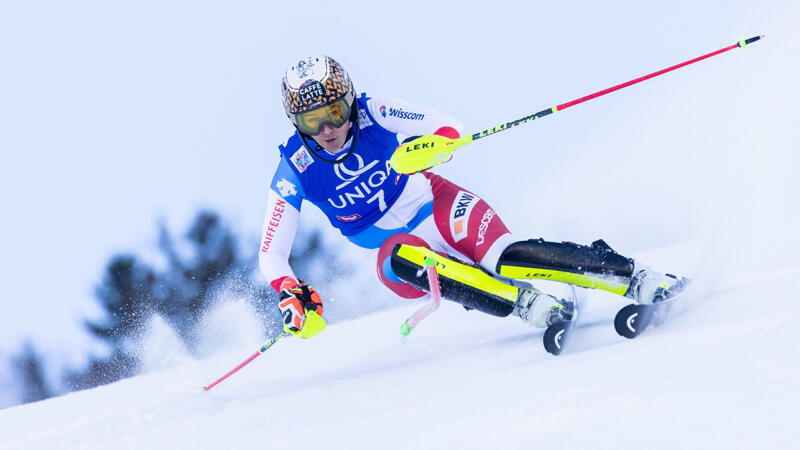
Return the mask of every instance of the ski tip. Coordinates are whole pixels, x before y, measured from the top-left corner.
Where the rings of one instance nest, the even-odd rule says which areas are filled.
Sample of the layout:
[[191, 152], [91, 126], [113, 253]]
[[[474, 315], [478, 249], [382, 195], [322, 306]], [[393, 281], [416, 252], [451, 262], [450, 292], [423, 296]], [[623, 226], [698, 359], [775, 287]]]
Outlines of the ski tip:
[[617, 333], [621, 336], [629, 339], [633, 339], [642, 333], [650, 324], [653, 319], [654, 314], [656, 310], [661, 304], [629, 304], [620, 310], [615, 317], [614, 322], [614, 326]]
[[543, 338], [543, 343], [544, 347], [547, 352], [556, 356], [561, 355], [572, 327], [572, 321], [567, 321], [548, 327], [545, 332]]
[[638, 312], [637, 305], [632, 304], [626, 306], [619, 311], [615, 317], [614, 326], [617, 333], [621, 336], [629, 339], [633, 339], [638, 335], [640, 330], [637, 327], [636, 320], [638, 316]]

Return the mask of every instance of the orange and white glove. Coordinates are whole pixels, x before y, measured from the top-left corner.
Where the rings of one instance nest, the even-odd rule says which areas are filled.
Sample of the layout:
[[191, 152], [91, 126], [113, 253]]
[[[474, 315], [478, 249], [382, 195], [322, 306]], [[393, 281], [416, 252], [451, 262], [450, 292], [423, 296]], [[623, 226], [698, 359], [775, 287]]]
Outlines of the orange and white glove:
[[323, 309], [321, 298], [313, 288], [292, 277], [287, 277], [281, 282], [279, 294], [280, 299], [279, 306], [284, 322], [284, 329], [301, 338], [310, 338], [318, 334], [325, 329], [326, 323], [322, 317]]

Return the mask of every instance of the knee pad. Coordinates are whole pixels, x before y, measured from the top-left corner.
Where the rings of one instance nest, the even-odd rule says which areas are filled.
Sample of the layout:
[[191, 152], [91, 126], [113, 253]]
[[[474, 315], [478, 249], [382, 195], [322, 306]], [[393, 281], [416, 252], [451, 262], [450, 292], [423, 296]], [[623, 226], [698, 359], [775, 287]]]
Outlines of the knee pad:
[[416, 299], [425, 296], [427, 292], [417, 288], [398, 277], [391, 267], [391, 258], [392, 252], [395, 246], [402, 243], [427, 248], [430, 246], [422, 239], [416, 236], [405, 233], [398, 233], [387, 239], [381, 246], [378, 252], [377, 265], [377, 275], [381, 282], [394, 293], [399, 296], [406, 299]]

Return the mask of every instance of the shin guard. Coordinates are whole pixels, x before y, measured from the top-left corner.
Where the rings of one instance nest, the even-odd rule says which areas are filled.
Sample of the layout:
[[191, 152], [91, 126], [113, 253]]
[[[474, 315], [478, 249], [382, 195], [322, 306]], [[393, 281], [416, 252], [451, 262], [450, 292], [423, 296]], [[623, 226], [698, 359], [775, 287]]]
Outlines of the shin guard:
[[583, 246], [578, 244], [547, 242], [542, 239], [532, 240], [513, 243], [504, 251], [499, 260], [496, 272], [502, 276], [515, 279], [542, 279], [562, 282], [583, 287], [600, 289], [621, 295], [626, 293], [630, 284], [633, 268], [633, 260], [618, 254], [602, 240], [594, 241], [591, 246]]
[[394, 247], [391, 257], [391, 269], [402, 280], [422, 290], [430, 291], [424, 263], [426, 255], [436, 260], [436, 269], [439, 279], [442, 297], [460, 304], [466, 307], [499, 317], [506, 317], [513, 311], [518, 295], [518, 288], [497, 280], [478, 266], [466, 264], [449, 257], [443, 256], [429, 249], [400, 243]]

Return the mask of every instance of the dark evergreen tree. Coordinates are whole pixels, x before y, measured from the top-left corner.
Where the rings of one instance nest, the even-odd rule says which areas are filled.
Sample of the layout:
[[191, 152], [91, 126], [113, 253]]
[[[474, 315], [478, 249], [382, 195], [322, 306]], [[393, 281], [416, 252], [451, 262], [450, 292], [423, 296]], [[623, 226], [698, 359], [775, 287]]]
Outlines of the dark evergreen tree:
[[[110, 353], [107, 357], [93, 359], [84, 371], [70, 374], [65, 378], [69, 389], [82, 389], [112, 382], [135, 374], [137, 369], [136, 345], [150, 316], [157, 313], [164, 317], [183, 339], [187, 349], [194, 351], [192, 333], [199, 320], [223, 293], [233, 293], [252, 302], [265, 324], [269, 335], [282, 329], [276, 294], [258, 272], [257, 245], [246, 246], [254, 251], [241, 251], [235, 233], [212, 211], [202, 211], [196, 216], [181, 242], [176, 241], [163, 223], [159, 225], [158, 247], [166, 263], [164, 267], [157, 269], [147, 265], [134, 256], [126, 254], [114, 256], [109, 263], [101, 283], [95, 292], [105, 313], [101, 321], [87, 322], [88, 330], [108, 345]], [[308, 276], [318, 286], [323, 286], [335, 276], [342, 276], [350, 268], [341, 262], [337, 254], [325, 246], [320, 231], [300, 232], [290, 263], [300, 277]]]
[[137, 373], [137, 357], [123, 351], [119, 348], [113, 348], [110, 356], [103, 358], [95, 358], [91, 359], [87, 367], [80, 371], [67, 373], [64, 377], [65, 388], [69, 391], [82, 390], [114, 382], [124, 378], [132, 376]]
[[156, 273], [131, 255], [120, 255], [113, 257], [107, 268], [101, 285], [96, 288], [96, 295], [105, 311], [103, 319], [98, 322], [86, 321], [86, 327], [92, 334], [108, 344], [111, 352], [109, 356], [91, 360], [88, 369], [81, 373], [68, 374], [67, 378], [68, 389], [82, 389], [109, 383], [136, 374], [137, 359], [131, 354], [132, 347], [136, 345], [134, 338], [139, 334], [153, 310], [153, 287], [159, 282]]
[[91, 333], [117, 347], [123, 346], [126, 338], [135, 334], [139, 331], [152, 310], [153, 294], [153, 287], [157, 282], [156, 274], [152, 269], [139, 262], [133, 255], [119, 255], [114, 257], [108, 266], [102, 283], [96, 290], [96, 294], [107, 315], [98, 323], [87, 321], [87, 327]]
[[27, 342], [24, 346], [21, 354], [13, 359], [12, 365], [22, 386], [22, 399], [23, 403], [33, 402], [45, 399], [51, 397], [52, 393], [46, 381], [43, 365], [41, 359], [30, 342]]
[[192, 348], [189, 338], [192, 330], [197, 321], [212, 305], [216, 296], [221, 290], [229, 288], [231, 284], [252, 284], [240, 274], [253, 270], [246, 263], [247, 258], [240, 255], [238, 248], [238, 240], [232, 230], [224, 224], [216, 213], [205, 211], [198, 214], [185, 236], [190, 249], [189, 255], [182, 255], [176, 250], [173, 238], [164, 226], [160, 226], [159, 247], [166, 258], [168, 266], [160, 275], [160, 282], [153, 293], [158, 313], [163, 315], [187, 342], [187, 348]]
[[187, 317], [190, 322], [194, 323], [208, 307], [212, 297], [214, 288], [219, 286], [236, 268], [237, 264], [242, 264], [237, 260], [236, 249], [236, 240], [229, 228], [223, 225], [216, 214], [208, 212], [202, 212], [195, 220], [187, 235], [188, 240], [193, 244], [193, 248], [195, 253], [188, 263], [188, 269], [184, 273], [184, 282], [192, 286], [193, 295], [186, 299]]

